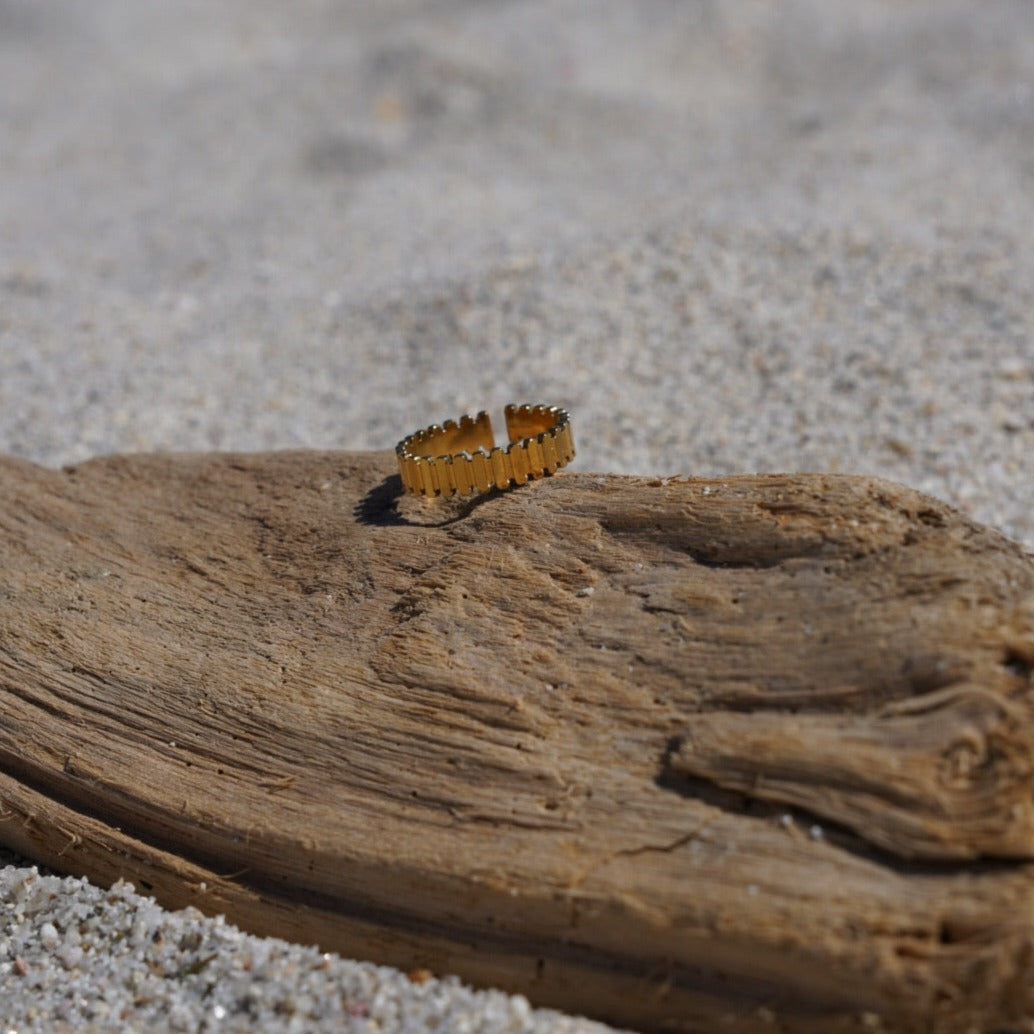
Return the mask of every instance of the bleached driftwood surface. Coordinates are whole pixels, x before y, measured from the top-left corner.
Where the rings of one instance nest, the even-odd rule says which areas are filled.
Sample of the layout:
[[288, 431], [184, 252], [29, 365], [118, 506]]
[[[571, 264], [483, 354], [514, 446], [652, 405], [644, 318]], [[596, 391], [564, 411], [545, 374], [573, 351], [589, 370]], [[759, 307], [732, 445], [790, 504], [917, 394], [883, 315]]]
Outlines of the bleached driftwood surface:
[[0, 459], [0, 842], [46, 864], [103, 882], [124, 876], [171, 907], [190, 903], [249, 928], [404, 967], [424, 966], [643, 1030], [1030, 1031], [1034, 1014], [1034, 562], [1017, 545], [938, 502], [892, 483], [843, 476], [793, 475], [681, 481], [566, 473], [504, 494], [448, 504], [401, 498], [390, 453], [111, 456], [60, 472]]

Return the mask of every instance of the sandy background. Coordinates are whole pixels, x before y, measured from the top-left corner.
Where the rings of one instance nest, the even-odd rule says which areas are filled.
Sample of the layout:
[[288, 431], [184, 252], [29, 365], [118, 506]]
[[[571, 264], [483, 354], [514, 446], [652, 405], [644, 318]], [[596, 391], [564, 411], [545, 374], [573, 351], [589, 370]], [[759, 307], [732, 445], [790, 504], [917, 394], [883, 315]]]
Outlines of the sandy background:
[[[314, 448], [381, 449], [428, 422], [512, 400], [558, 402], [573, 411], [580, 469], [663, 474], [823, 469], [878, 474], [921, 487], [1034, 548], [1034, 19], [1029, 0], [821, 0], [472, 2], [192, 0], [173, 5], [135, 0], [0, 0], [0, 450], [54, 466], [111, 451]], [[109, 913], [91, 888], [72, 882], [28, 912], [27, 872], [10, 870], [0, 882], [0, 1016], [11, 1028], [154, 1029], [434, 1030], [437, 1014], [415, 1003], [440, 995], [452, 1030], [589, 1030], [502, 996], [470, 996], [455, 984], [420, 984], [270, 943], [263, 946], [195, 918], [146, 912], [189, 957], [195, 925], [221, 949], [205, 973], [155, 983], [153, 1016], [140, 1018], [128, 977], [146, 958], [115, 948], [121, 918], [151, 907], [125, 894]], [[265, 990], [298, 1004], [308, 958], [325, 980], [312, 1008], [367, 972], [384, 999], [362, 1015], [245, 1011], [213, 1001], [212, 986], [234, 982], [242, 944], [273, 959]], [[55, 911], [80, 906], [94, 918], [95, 937], [77, 959]], [[104, 984], [115, 1004], [105, 1013], [87, 989]]]

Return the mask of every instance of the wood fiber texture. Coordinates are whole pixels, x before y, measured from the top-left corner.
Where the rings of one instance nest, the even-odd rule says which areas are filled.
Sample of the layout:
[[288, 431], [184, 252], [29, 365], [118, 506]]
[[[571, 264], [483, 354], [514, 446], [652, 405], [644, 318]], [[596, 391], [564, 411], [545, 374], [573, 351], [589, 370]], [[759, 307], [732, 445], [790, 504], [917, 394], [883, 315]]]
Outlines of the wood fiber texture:
[[444, 504], [402, 497], [391, 453], [111, 456], [60, 472], [0, 459], [0, 842], [43, 863], [105, 883], [123, 876], [170, 907], [192, 904], [249, 928], [404, 967], [425, 966], [644, 1031], [1032, 1031], [1034, 1022], [1034, 561], [1015, 544], [934, 500], [892, 483], [846, 476], [780, 475], [703, 480], [560, 474], [511, 492]]

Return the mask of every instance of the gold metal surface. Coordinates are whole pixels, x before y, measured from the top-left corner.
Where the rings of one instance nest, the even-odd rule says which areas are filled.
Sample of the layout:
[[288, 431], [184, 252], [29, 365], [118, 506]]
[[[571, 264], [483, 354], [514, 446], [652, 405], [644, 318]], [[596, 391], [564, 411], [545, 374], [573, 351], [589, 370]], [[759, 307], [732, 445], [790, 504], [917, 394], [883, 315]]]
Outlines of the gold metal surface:
[[409, 435], [397, 445], [396, 450], [403, 485], [408, 492], [429, 496], [445, 496], [509, 488], [552, 473], [572, 460], [575, 452], [569, 416], [565, 410], [555, 406], [509, 404], [504, 411], [509, 442], [504, 446], [496, 446], [489, 416], [484, 410], [475, 417], [463, 415], [458, 422], [450, 420], [441, 425], [434, 425]]

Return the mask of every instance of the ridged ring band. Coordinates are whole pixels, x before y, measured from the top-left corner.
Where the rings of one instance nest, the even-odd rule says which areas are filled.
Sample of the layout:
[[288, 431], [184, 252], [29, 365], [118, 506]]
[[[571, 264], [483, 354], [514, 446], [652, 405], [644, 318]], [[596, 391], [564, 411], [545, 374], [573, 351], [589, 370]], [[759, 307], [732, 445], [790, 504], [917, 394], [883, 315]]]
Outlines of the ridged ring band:
[[415, 432], [404, 439], [395, 447], [402, 481], [407, 492], [429, 496], [447, 496], [487, 491], [492, 488], [506, 489], [552, 473], [572, 460], [575, 452], [569, 416], [565, 410], [554, 406], [509, 404], [504, 411], [509, 442], [504, 446], [495, 446], [489, 415], [484, 410], [473, 417], [464, 414], [458, 422], [452, 420]]

